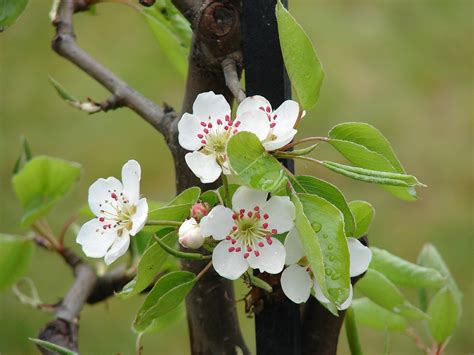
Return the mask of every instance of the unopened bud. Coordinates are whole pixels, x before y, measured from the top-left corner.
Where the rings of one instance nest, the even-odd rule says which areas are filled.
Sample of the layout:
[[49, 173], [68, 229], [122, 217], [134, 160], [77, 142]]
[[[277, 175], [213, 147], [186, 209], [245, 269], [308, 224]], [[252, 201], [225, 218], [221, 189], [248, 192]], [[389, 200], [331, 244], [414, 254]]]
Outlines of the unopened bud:
[[193, 217], [183, 222], [179, 229], [178, 234], [179, 238], [179, 242], [183, 247], [193, 249], [197, 249], [201, 247], [204, 242], [204, 238], [201, 233], [199, 224], [197, 222]]
[[80, 103], [79, 108], [84, 111], [89, 113], [93, 113], [97, 112], [101, 110], [101, 107], [93, 103], [89, 102], [82, 102], [84, 103]]
[[206, 203], [196, 203], [192, 206], [191, 211], [191, 217], [199, 221], [205, 216], [209, 213], [209, 205]]

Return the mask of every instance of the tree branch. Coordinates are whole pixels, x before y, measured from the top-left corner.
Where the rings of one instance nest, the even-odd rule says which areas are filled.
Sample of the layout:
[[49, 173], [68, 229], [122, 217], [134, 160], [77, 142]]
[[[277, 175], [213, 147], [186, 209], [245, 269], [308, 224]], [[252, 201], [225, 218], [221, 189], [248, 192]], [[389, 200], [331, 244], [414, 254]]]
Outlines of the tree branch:
[[168, 112], [132, 88], [113, 73], [99, 63], [94, 59], [80, 47], [75, 43], [75, 36], [73, 26], [73, 16], [75, 12], [84, 11], [89, 6], [88, 1], [84, 0], [61, 0], [58, 8], [57, 15], [53, 23], [56, 29], [56, 34], [52, 43], [53, 49], [60, 55], [67, 59], [97, 81], [113, 94], [113, 98], [114, 108], [122, 105], [128, 107], [144, 119], [167, 138], [169, 135], [171, 122], [175, 120], [176, 116], [175, 112]]
[[231, 56], [227, 56], [222, 62], [222, 66], [226, 84], [228, 88], [232, 93], [238, 103], [242, 102], [246, 97], [246, 96], [240, 84], [240, 82], [237, 67], [237, 61]]

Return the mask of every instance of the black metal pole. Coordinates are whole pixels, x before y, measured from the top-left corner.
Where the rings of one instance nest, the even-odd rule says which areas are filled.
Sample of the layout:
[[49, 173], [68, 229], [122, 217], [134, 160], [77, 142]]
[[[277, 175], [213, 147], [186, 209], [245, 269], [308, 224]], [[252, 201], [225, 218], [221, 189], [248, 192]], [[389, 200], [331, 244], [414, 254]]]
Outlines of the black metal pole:
[[[246, 96], [261, 95], [267, 98], [275, 110], [284, 101], [291, 98], [291, 86], [285, 69], [280, 47], [275, 12], [276, 0], [243, 0], [242, 17], [243, 53], [246, 90]], [[258, 309], [255, 316], [256, 322], [256, 342], [258, 355], [301, 355], [301, 327], [299, 307], [284, 296], [278, 282], [270, 282], [274, 288], [273, 294], [266, 293], [262, 295]], [[289, 160], [283, 162], [290, 170], [294, 171], [293, 161]], [[271, 281], [276, 279], [265, 274], [261, 276]], [[287, 6], [287, 1], [282, 2]]]

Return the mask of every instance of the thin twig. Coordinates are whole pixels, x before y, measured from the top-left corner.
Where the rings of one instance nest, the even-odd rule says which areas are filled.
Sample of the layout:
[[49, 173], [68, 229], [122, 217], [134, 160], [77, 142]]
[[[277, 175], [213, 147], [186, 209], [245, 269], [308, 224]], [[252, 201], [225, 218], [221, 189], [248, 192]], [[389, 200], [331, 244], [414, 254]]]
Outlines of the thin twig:
[[246, 96], [240, 84], [240, 81], [238, 76], [236, 60], [231, 56], [227, 56], [222, 62], [222, 67], [225, 79], [226, 85], [233, 95], [238, 103], [242, 102], [246, 97]]
[[424, 353], [429, 355], [430, 354], [430, 350], [428, 346], [426, 345], [413, 328], [410, 327], [406, 329], [406, 335], [411, 338], [414, 342], [417, 348], [423, 352]]

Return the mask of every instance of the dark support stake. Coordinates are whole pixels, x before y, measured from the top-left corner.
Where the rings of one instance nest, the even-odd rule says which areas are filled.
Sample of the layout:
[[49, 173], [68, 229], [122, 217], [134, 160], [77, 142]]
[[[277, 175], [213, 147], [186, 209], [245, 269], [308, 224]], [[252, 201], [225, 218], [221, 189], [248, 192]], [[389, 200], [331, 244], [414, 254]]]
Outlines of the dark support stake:
[[[242, 26], [243, 42], [243, 49], [246, 89], [247, 97], [258, 94], [267, 98], [275, 110], [284, 101], [291, 98], [291, 86], [284, 66], [279, 42], [275, 10], [276, 0], [243, 0]], [[276, 279], [265, 274], [260, 276], [269, 281], [274, 287], [274, 293], [265, 293], [261, 299], [256, 312], [256, 342], [258, 355], [301, 355], [301, 328], [299, 307], [284, 296], [278, 282], [271, 282]], [[293, 160], [283, 162], [290, 170], [294, 170]], [[288, 1], [283, 1], [286, 6]]]

